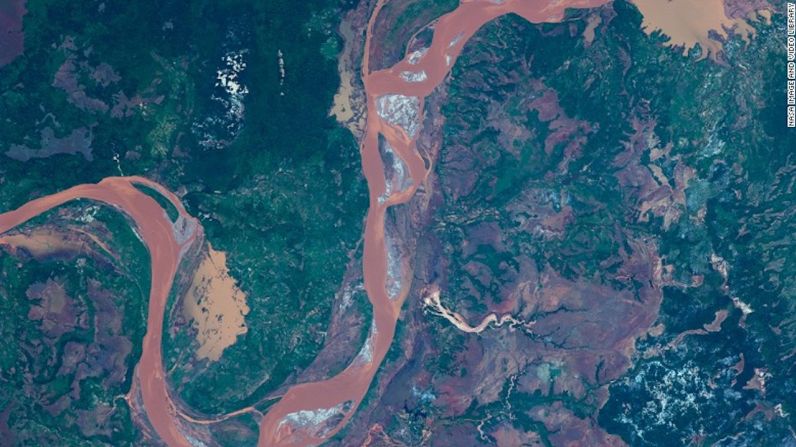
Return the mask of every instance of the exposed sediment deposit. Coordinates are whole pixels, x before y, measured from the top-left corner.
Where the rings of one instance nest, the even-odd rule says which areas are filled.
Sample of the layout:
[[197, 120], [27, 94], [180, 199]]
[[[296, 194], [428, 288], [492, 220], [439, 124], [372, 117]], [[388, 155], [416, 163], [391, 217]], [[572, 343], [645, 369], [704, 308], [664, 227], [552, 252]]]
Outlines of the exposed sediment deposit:
[[[407, 296], [411, 274], [408, 264], [396, 258], [398, 235], [388, 234], [385, 219], [389, 207], [408, 202], [425, 182], [430, 168], [416, 149], [416, 140], [422, 129], [425, 98], [444, 81], [465, 44], [482, 25], [505, 14], [514, 13], [533, 23], [562, 21], [567, 8], [590, 8], [605, 4], [609, 0], [574, 0], [553, 2], [462, 0], [458, 8], [436, 21], [433, 40], [429, 47], [409, 53], [402, 61], [387, 69], [371, 72], [368, 57], [373, 25], [384, 0], [377, 2], [368, 26], [362, 73], [367, 99], [367, 118], [361, 143], [362, 166], [368, 184], [370, 205], [365, 227], [363, 264], [364, 286], [373, 309], [372, 329], [361, 352], [349, 366], [333, 378], [291, 386], [260, 422], [259, 446], [307, 446], [318, 445], [336, 434], [350, 419], [363, 399], [393, 340], [401, 307]], [[52, 208], [71, 200], [85, 198], [113, 205], [130, 216], [150, 252], [152, 281], [146, 334], [131, 396], [140, 392], [143, 407], [155, 432], [168, 446], [194, 446], [197, 438], [185, 427], [181, 413], [169, 397], [161, 356], [163, 318], [166, 302], [178, 264], [187, 248], [202, 230], [174, 196], [155, 183], [142, 178], [108, 178], [95, 185], [80, 185], [63, 192], [32, 201], [17, 210], [0, 215], [0, 234]], [[200, 329], [200, 355], [214, 360], [244, 328], [242, 318], [247, 311], [242, 295], [223, 267], [223, 255], [211, 252], [205, 272], [194, 278], [193, 291], [215, 287], [230, 297], [218, 312], [207, 302], [196, 300], [187, 310], [196, 320]], [[429, 303], [445, 318], [470, 332], [479, 332], [491, 324], [517, 324], [513, 318], [491, 314], [475, 326], [468, 325], [458, 316], [442, 307], [438, 296]], [[395, 159], [392, 165], [395, 175], [412, 182], [399, 191], [388, 191], [384, 164], [378, 148], [381, 134]], [[155, 201], [134, 188], [133, 183], [143, 183], [157, 190], [177, 207], [180, 217], [175, 228]], [[341, 121], [351, 120], [350, 104], [346, 104], [348, 83], [345, 79], [336, 114]], [[200, 316], [208, 308], [208, 317], [223, 315], [222, 327]], [[691, 35], [677, 38], [690, 43]], [[583, 322], [572, 316], [572, 325]], [[129, 402], [136, 406], [137, 399], [129, 397]]]
[[22, 249], [35, 259], [42, 259], [48, 256], [56, 255], [62, 252], [70, 252], [79, 251], [87, 249], [87, 241], [69, 234], [65, 232], [50, 228], [37, 228], [27, 233], [21, 233], [9, 234], [0, 236], [0, 246], [4, 245], [8, 245], [13, 252], [17, 252]]
[[[399, 288], [389, 280], [396, 277], [390, 263], [390, 236], [385, 234], [385, 217], [388, 207], [408, 202], [427, 177], [429, 169], [416, 149], [416, 139], [421, 129], [425, 98], [444, 80], [467, 40], [485, 23], [507, 13], [516, 13], [533, 23], [562, 21], [566, 9], [594, 7], [604, 4], [607, 0], [577, 0], [562, 2], [554, 5], [516, 0], [500, 2], [477, 1], [462, 1], [457, 9], [436, 21], [433, 42], [428, 49], [419, 53], [412, 52], [392, 68], [371, 72], [368, 55], [375, 20], [384, 2], [379, 1], [369, 20], [363, 68], [363, 78], [367, 95], [367, 122], [361, 146], [362, 163], [369, 190], [370, 208], [366, 222], [363, 265], [365, 288], [373, 308], [374, 325], [371, 362], [356, 361], [338, 375], [328, 380], [294, 386], [270, 410], [261, 424], [259, 445], [264, 446], [300, 446], [317, 445], [337, 433], [351, 417], [367, 391], [394, 337], [398, 316], [409, 289], [410, 271], [401, 275], [400, 293], [392, 294]], [[384, 201], [388, 181], [379, 149], [379, 134], [385, 138], [393, 152], [402, 159], [412, 180], [412, 185], [399, 194], [390, 194], [390, 200]], [[304, 424], [284, 423], [290, 416], [302, 411], [310, 411], [329, 416], [323, 420], [307, 419]], [[348, 402], [349, 410], [330, 414], [327, 410]], [[407, 79], [403, 72], [424, 73], [426, 77], [418, 76]], [[330, 420], [336, 424], [330, 429]]]
[[[491, 325], [499, 327], [505, 324], [516, 325], [524, 324], [508, 314], [499, 316], [493, 312], [483, 318], [477, 325], [472, 326], [457, 312], [447, 309], [441, 302], [439, 290], [434, 289], [424, 299], [424, 304], [429, 311], [445, 319], [452, 324], [458, 329], [466, 333], [481, 333]], [[531, 324], [525, 324], [530, 326]]]
[[161, 352], [165, 306], [175, 273], [183, 252], [202, 231], [198, 225], [185, 225], [193, 229], [189, 237], [182, 243], [178, 243], [172, 224], [156, 201], [135, 188], [134, 184], [142, 184], [156, 190], [170, 201], [186, 221], [193, 221], [177, 198], [159, 185], [147, 179], [138, 177], [110, 177], [97, 184], [79, 185], [58, 193], [31, 201], [19, 208], [0, 215], [0, 235], [49, 210], [76, 199], [88, 199], [114, 206], [129, 216], [133, 221], [150, 254], [151, 264], [151, 281], [149, 311], [140, 361], [135, 370], [134, 381], [128, 400], [134, 407], [138, 405], [138, 399], [129, 397], [140, 393], [140, 402], [149, 419], [149, 423], [160, 438], [170, 446], [191, 447], [178, 415], [176, 407], [170, 398], [165, 381]]
[[239, 289], [234, 279], [230, 276], [226, 263], [226, 253], [215, 250], [209, 245], [207, 254], [198, 267], [186, 295], [183, 308], [186, 319], [193, 322], [199, 345], [196, 355], [199, 359], [219, 360], [224, 350], [236, 342], [237, 336], [247, 333], [247, 329], [244, 318], [249, 311], [245, 293]]

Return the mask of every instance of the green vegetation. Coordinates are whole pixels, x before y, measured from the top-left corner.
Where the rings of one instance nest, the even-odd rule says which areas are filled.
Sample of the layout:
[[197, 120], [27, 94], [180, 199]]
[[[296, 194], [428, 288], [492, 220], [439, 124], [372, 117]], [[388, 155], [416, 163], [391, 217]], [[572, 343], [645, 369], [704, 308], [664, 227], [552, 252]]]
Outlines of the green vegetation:
[[423, 27], [435, 19], [455, 9], [459, 5], [459, 0], [399, 0], [386, 2], [379, 15], [372, 44], [372, 48], [377, 48], [380, 56], [371, 60], [372, 68], [377, 70], [390, 67], [401, 60], [412, 36]]
[[[144, 1], [65, 2], [29, 0], [24, 20], [26, 52], [0, 71], [0, 195], [0, 210], [12, 209], [34, 198], [81, 183], [96, 182], [110, 175], [143, 175], [178, 193], [191, 214], [199, 218], [214, 249], [226, 252], [230, 271], [248, 297], [247, 333], [214, 364], [198, 363], [191, 354], [196, 347], [188, 326], [172, 327], [173, 321], [166, 321], [165, 359], [177, 349], [187, 352], [185, 363], [169, 369], [180, 397], [199, 412], [216, 413], [257, 402], [311, 362], [321, 346], [332, 303], [350, 254], [360, 237], [367, 201], [357, 145], [351, 134], [327, 115], [338, 84], [336, 53], [341, 46], [336, 32], [339, 18], [351, 4], [323, 1], [201, 1], [192, 3]], [[76, 145], [57, 142], [78, 131], [87, 150], [82, 153], [63, 153]], [[173, 220], [176, 211], [145, 186], [141, 190], [159, 202]], [[8, 150], [35, 156], [27, 161], [7, 157]], [[222, 84], [221, 75], [235, 80], [237, 88]], [[143, 313], [133, 313], [126, 317], [144, 324]], [[44, 131], [53, 133], [53, 139], [41, 140]]]
[[[579, 42], [565, 35], [543, 36], [544, 26], [533, 26], [516, 16], [507, 16], [487, 25], [468, 45], [453, 70], [450, 99], [441, 110], [447, 118], [438, 171], [447, 205], [438, 211], [435, 232], [444, 245], [445, 258], [450, 264], [451, 294], [442, 297], [453, 307], [466, 309], [475, 322], [486, 314], [490, 302], [501, 303], [503, 286], [520, 276], [524, 260], [532, 261], [539, 270], [549, 265], [566, 278], [607, 277], [613, 272], [604, 268], [606, 261], [616, 258], [623, 246], [615, 227], [618, 222], [632, 229], [635, 217], [622, 202], [621, 187], [613, 176], [594, 174], [613, 171], [612, 159], [622, 148], [621, 138], [632, 129], [625, 122], [616, 120], [606, 107], [623, 108], [625, 104], [611, 104], [611, 86], [594, 88], [587, 96], [569, 93], [594, 70], [587, 62], [576, 70], [561, 69], [567, 57], [571, 67], [588, 58]], [[603, 68], [610, 85], [611, 73], [619, 74], [612, 63]], [[584, 147], [573, 153], [571, 140], [584, 140]], [[478, 175], [468, 174], [474, 163], [478, 165]], [[541, 116], [542, 109], [553, 109], [552, 116]], [[487, 86], [479, 85], [484, 77], [494, 80]], [[547, 223], [561, 219], [562, 226]], [[532, 57], [530, 69], [523, 68]]]
[[0, 407], [5, 408], [4, 423], [12, 431], [14, 439], [3, 438], [12, 445], [139, 445], [140, 432], [131, 422], [128, 408], [121, 399], [131, 388], [133, 369], [139, 360], [145, 327], [149, 285], [148, 254], [131, 229], [125, 218], [111, 208], [80, 201], [60, 207], [39, 217], [36, 222], [22, 227], [30, 229], [45, 223], [53, 229], [78, 224], [85, 215], [95, 218], [86, 230], [99, 237], [110, 247], [112, 253], [104, 252], [98, 245], [90, 244], [90, 252], [63, 252], [40, 262], [25, 255], [16, 257], [0, 251], [0, 335], [11, 341], [0, 353]]
[[[208, 239], [216, 249], [228, 252], [228, 267], [248, 297], [247, 333], [226, 351], [220, 362], [192, 366], [190, 362], [175, 369], [176, 376], [183, 367], [191, 371], [189, 380], [179, 387], [182, 397], [195, 409], [209, 413], [229, 411], [258, 402], [292, 374], [307, 366], [321, 347], [332, 303], [350, 253], [360, 237], [366, 203], [366, 188], [361, 176], [358, 149], [352, 136], [326, 115], [337, 85], [336, 61], [320, 59], [319, 48], [329, 37], [329, 30], [317, 26], [317, 16], [334, 19], [339, 15], [315, 13], [313, 22], [307, 22], [320, 5], [312, 2], [264, 2], [254, 8], [258, 23], [266, 23], [274, 17], [284, 18], [268, 27], [257, 27], [252, 37], [248, 77], [257, 88], [252, 90], [246, 104], [247, 122], [240, 136], [225, 150], [201, 152], [190, 165], [184, 178], [190, 192], [183, 198], [191, 214], [201, 217]], [[284, 85], [279, 85], [276, 54], [282, 51], [287, 72]], [[165, 352], [179, 347], [166, 339]]]
[[[430, 263], [444, 263], [442, 302], [474, 323], [501, 302], [517, 283], [545, 284], [527, 273], [531, 265], [575, 282], [606, 285], [617, 292], [630, 291], [643, 305], [641, 280], [621, 278], [638, 274], [627, 261], [640, 240], [651, 242], [663, 262], [663, 299], [658, 320], [664, 333], [639, 342], [631, 368], [610, 387], [610, 399], [601, 410], [596, 385], [584, 379], [582, 397], [552, 387], [564, 383], [551, 374], [550, 389], [541, 394], [523, 392], [520, 384], [534, 375], [526, 369], [517, 372], [517, 387], [492, 404], [473, 403], [465, 413], [445, 418], [451, 395], [426, 405], [409, 399], [386, 430], [390, 436], [410, 443], [424, 431], [454, 426], [476, 439], [475, 424], [485, 433], [504, 425], [536, 432], [544, 443], [555, 445], [554, 432], [528, 411], [543, 407], [550, 413], [571, 414], [583, 422], [597, 418], [601, 427], [632, 445], [684, 445], [701, 436], [706, 445], [733, 439], [753, 445], [782, 445], [792, 438], [796, 388], [791, 354], [796, 348], [796, 334], [790, 321], [796, 310], [793, 279], [796, 265], [788, 254], [796, 227], [792, 179], [794, 134], [784, 131], [781, 103], [783, 75], [773, 67], [784, 57], [775, 30], [763, 24], [748, 47], [737, 36], [725, 43], [726, 64], [698, 60], [698, 50], [685, 57], [642, 32], [640, 15], [633, 5], [619, 0], [612, 6], [617, 15], [601, 25], [599, 36], [588, 48], [576, 37], [586, 24], [573, 12], [567, 25], [530, 25], [518, 17], [505, 17], [485, 26], [466, 47], [453, 71], [447, 102], [441, 107], [445, 119], [444, 138], [437, 169], [443, 203], [435, 212], [432, 235], [441, 245], [441, 255]], [[451, 383], [495, 383], [503, 371], [484, 369], [492, 350], [513, 349], [513, 361], [535, 365], [534, 352], [520, 350], [522, 334], [494, 329], [473, 340], [436, 317], [427, 333], [436, 347], [424, 366], [448, 391]], [[687, 336], [679, 345], [669, 347], [683, 331], [701, 329], [715, 318], [728, 312], [719, 332]], [[657, 211], [639, 211], [658, 188], [673, 198]], [[555, 345], [569, 369], [578, 350]], [[534, 342], [551, 350], [552, 338], [535, 335], [533, 328], [525, 333]], [[755, 374], [765, 378], [765, 391], [755, 389]], [[598, 322], [601, 315], [579, 308]], [[604, 364], [592, 373], [598, 381]], [[481, 359], [469, 364], [467, 355]]]
[[146, 185], [138, 183], [134, 183], [134, 187], [156, 201], [161, 208], [165, 211], [169, 219], [174, 222], [178, 219], [179, 213], [176, 207], [165, 197], [156, 190]]
[[[541, 444], [552, 445], [563, 429], [605, 431], [638, 446], [722, 443], [729, 439], [752, 445], [785, 445], [796, 422], [795, 326], [796, 286], [793, 133], [785, 130], [781, 32], [762, 23], [748, 47], [737, 37], [727, 39], [723, 64], [682, 55], [641, 31], [641, 16], [630, 2], [618, 0], [602, 9], [597, 38], [587, 47], [579, 37], [591, 12], [572, 11], [566, 24], [532, 25], [513, 15], [486, 25], [467, 45], [453, 72], [442, 113], [445, 124], [433, 191], [432, 212], [415, 270], [443, 288], [443, 303], [473, 322], [527, 290], [519, 307], [532, 305], [540, 286], [560, 286], [562, 300], [581, 294], [580, 308], [530, 309], [526, 316], [539, 326], [493, 329], [471, 336], [410, 304], [380, 372], [402, 368], [393, 375], [379, 374], [355, 417], [383, 417], [385, 433], [411, 446], [429, 442], [426, 433], [455, 440], [459, 428], [476, 444], [495, 441], [489, 433], [501, 426], [538, 433]], [[367, 200], [356, 141], [327, 114], [337, 84], [338, 20], [354, 2], [206, 0], [67, 2], [28, 0], [25, 20], [25, 53], [0, 72], [0, 211], [15, 208], [32, 198], [113, 175], [145, 175], [175, 191], [203, 225], [208, 242], [227, 255], [229, 270], [248, 298], [247, 332], [215, 362], [197, 361], [192, 327], [179, 320], [182, 287], [172, 289], [164, 325], [164, 362], [177, 397], [202, 416], [224, 413], [252, 405], [264, 412], [275, 400], [267, 397], [309, 365], [322, 346], [335, 295], [360, 238]], [[109, 252], [90, 244], [92, 253], [61, 253], [40, 261], [0, 251], [0, 333], [11, 342], [0, 353], [0, 429], [9, 426], [19, 445], [140, 445], [141, 437], [122, 398], [129, 390], [146, 323], [149, 257], [126, 218], [110, 208], [79, 200], [25, 224], [84, 228], [110, 242]], [[376, 29], [374, 68], [384, 68], [399, 59], [411, 34], [457, 5], [455, 0], [397, 0], [386, 3]], [[621, 296], [656, 317], [660, 333], [638, 340], [631, 364], [621, 354], [637, 333], [613, 341], [598, 328], [648, 329], [629, 326], [621, 307], [598, 307]], [[257, 437], [257, 420], [247, 413], [209, 429], [225, 445], [250, 445]], [[569, 424], [560, 431], [538, 417], [540, 407]], [[371, 318], [365, 295], [357, 292], [352, 312]], [[175, 220], [177, 211], [155, 191], [141, 186]], [[179, 286], [189, 278], [192, 258], [183, 260]], [[345, 429], [330, 442], [345, 442], [352, 433]], [[404, 358], [404, 343], [412, 343], [414, 358]], [[542, 334], [544, 320], [562, 323]], [[718, 316], [727, 316], [719, 326], [704, 329]]]
[[[628, 81], [642, 90], [660, 92], [652, 101], [653, 113], [660, 117], [655, 130], [663, 145], [672, 144], [673, 154], [698, 172], [686, 191], [686, 215], [667, 231], [659, 231], [661, 255], [674, 266], [675, 281], [688, 284], [696, 274], [704, 277], [702, 286], [684, 290], [680, 287], [665, 287], [660, 320], [667, 328], [658, 345], [674, 338], [679, 332], [708, 324], [719, 310], [731, 312], [718, 335], [687, 337], [684, 347], [654, 359], [640, 360], [624, 381], [611, 388], [612, 399], [601, 414], [601, 421], [634, 445], [660, 445], [683, 442], [700, 431], [706, 432], [706, 445], [731, 435], [739, 442], [760, 445], [778, 445], [790, 437], [787, 426], [793, 426], [796, 389], [792, 364], [781, 355], [796, 348], [796, 332], [788, 321], [796, 311], [793, 276], [796, 266], [786, 247], [792, 245], [796, 219], [793, 208], [794, 193], [785, 173], [794, 169], [791, 153], [796, 141], [781, 122], [780, 111], [764, 105], [784, 103], [783, 93], [773, 85], [783, 76], [772, 61], [784, 58], [775, 29], [758, 24], [757, 36], [747, 48], [737, 37], [725, 46], [728, 66], [706, 63], [694, 64], [693, 58], [683, 59], [670, 50], [655, 54], [645, 38], [630, 39], [624, 26], [610, 32], [623, 35], [636, 56]], [[665, 390], [673, 409], [654, 416], [658, 422], [671, 417], [677, 430], [657, 425], [640, 406], [652, 408], [661, 402], [655, 394], [666, 377], [686, 371], [688, 378]], [[760, 429], [761, 414], [749, 414], [750, 405], [781, 406], [783, 412]], [[766, 372], [766, 392], [758, 393], [743, 388], [756, 369]], [[637, 24], [640, 18], [632, 6], [621, 3], [616, 6], [623, 24]], [[689, 404], [709, 377], [724, 380], [716, 391]], [[741, 371], [728, 368], [742, 357], [746, 361]], [[633, 378], [641, 376], [644, 387], [633, 384]], [[635, 430], [635, 426], [647, 427], [645, 435]], [[721, 267], [726, 265], [727, 279], [722, 278]], [[743, 308], [754, 310], [744, 317]]]

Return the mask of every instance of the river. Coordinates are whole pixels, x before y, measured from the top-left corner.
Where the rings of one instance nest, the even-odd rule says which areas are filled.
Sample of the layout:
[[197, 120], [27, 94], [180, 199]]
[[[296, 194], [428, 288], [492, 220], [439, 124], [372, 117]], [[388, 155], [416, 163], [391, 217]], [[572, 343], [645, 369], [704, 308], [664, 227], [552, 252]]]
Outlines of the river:
[[[368, 184], [370, 203], [365, 229], [363, 262], [364, 284], [374, 315], [371, 335], [359, 356], [342, 372], [327, 380], [295, 385], [265, 414], [260, 425], [259, 447], [290, 446], [303, 447], [317, 445], [335, 435], [349, 420], [364, 397], [393, 340], [401, 307], [409, 291], [411, 272], [393, 271], [385, 230], [385, 214], [388, 207], [408, 202], [429, 174], [423, 159], [416, 150], [415, 141], [421, 130], [424, 100], [446, 77], [468, 39], [484, 24], [502, 15], [515, 13], [534, 23], [562, 21], [566, 8], [592, 8], [610, 0], [462, 0], [457, 9], [439, 19], [431, 46], [423, 52], [409, 54], [392, 68], [370, 72], [368, 59], [373, 26], [385, 0], [379, 0], [368, 23], [362, 73], [367, 97], [367, 120], [361, 150], [363, 172]], [[183, 251], [203, 231], [195, 219], [189, 216], [177, 198], [158, 184], [140, 177], [112, 177], [93, 185], [81, 185], [29, 202], [16, 210], [0, 215], [0, 235], [44, 212], [68, 201], [83, 198], [110, 204], [131, 217], [150, 254], [152, 280], [146, 333], [140, 362], [137, 366], [131, 397], [139, 385], [143, 409], [157, 435], [171, 447], [187, 447], [196, 444], [180, 413], [169, 397], [162, 361], [162, 328], [166, 302]], [[379, 150], [380, 133], [408, 169], [412, 184], [402, 190], [387, 192], [385, 173]], [[156, 202], [135, 188], [134, 183], [141, 183], [156, 189], [177, 207], [182, 225], [176, 228]], [[388, 277], [397, 275], [399, 288], [394, 292], [388, 289]], [[136, 398], [127, 398], [135, 406]]]
[[[101, 202], [119, 209], [132, 219], [150, 254], [151, 266], [151, 279], [149, 309], [147, 321], [147, 330], [143, 340], [142, 355], [139, 363], [136, 367], [134, 388], [140, 387], [143, 404], [151, 425], [161, 438], [171, 446], [187, 447], [191, 446], [182, 435], [176, 420], [176, 410], [168, 395], [163, 368], [161, 352], [164, 311], [171, 286], [184, 247], [189, 246], [195, 237], [202, 231], [196, 220], [189, 216], [177, 198], [163, 187], [147, 179], [138, 177], [110, 177], [96, 184], [79, 185], [58, 193], [30, 201], [18, 209], [0, 215], [0, 235], [40, 214], [72, 200], [87, 199]], [[178, 243], [177, 232], [165, 212], [156, 201], [137, 189], [136, 182], [155, 189], [175, 205], [189, 234], [181, 234], [182, 243]], [[127, 399], [132, 403], [135, 399]]]

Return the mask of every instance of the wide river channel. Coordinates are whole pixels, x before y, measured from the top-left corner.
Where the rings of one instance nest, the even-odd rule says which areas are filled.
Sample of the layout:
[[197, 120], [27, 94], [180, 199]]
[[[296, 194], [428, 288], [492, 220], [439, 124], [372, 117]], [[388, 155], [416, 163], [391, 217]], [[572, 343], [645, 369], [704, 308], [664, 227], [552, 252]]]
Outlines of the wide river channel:
[[[326, 380], [295, 385], [262, 417], [258, 443], [260, 447], [287, 446], [306, 447], [320, 444], [344, 427], [364, 397], [393, 340], [401, 306], [409, 291], [409, 272], [401, 272], [400, 291], [394, 294], [388, 291], [389, 248], [385, 240], [385, 213], [388, 207], [408, 202], [428, 176], [427, 167], [414, 146], [422, 121], [424, 100], [446, 77], [468, 39], [486, 23], [502, 15], [514, 13], [533, 23], [562, 21], [566, 8], [593, 8], [610, 0], [461, 0], [459, 7], [435, 22], [432, 45], [422, 51], [414, 51], [391, 68], [370, 72], [368, 59], [374, 23], [385, 1], [380, 0], [372, 12], [367, 31], [362, 73], [367, 99], [367, 121], [361, 145], [362, 167], [369, 188], [370, 206], [365, 226], [363, 266], [365, 288], [373, 310], [374, 319], [366, 355], [361, 355], [338, 375]], [[169, 396], [162, 361], [162, 329], [166, 303], [179, 263], [186, 249], [202, 231], [198, 221], [189, 215], [175, 195], [156, 183], [142, 177], [112, 177], [95, 184], [80, 185], [29, 202], [17, 209], [0, 215], [0, 235], [49, 210], [72, 200], [87, 199], [111, 205], [131, 218], [151, 257], [151, 282], [146, 335], [130, 396], [140, 393], [142, 405], [151, 426], [163, 442], [172, 447], [192, 447], [203, 445], [192, 435], [186, 420]], [[379, 134], [402, 160], [412, 181], [404, 190], [388, 191], [384, 168], [379, 150]], [[174, 204], [181, 216], [173, 224], [157, 202], [136, 188], [134, 184], [142, 184], [155, 189]], [[136, 399], [127, 398], [135, 406]]]

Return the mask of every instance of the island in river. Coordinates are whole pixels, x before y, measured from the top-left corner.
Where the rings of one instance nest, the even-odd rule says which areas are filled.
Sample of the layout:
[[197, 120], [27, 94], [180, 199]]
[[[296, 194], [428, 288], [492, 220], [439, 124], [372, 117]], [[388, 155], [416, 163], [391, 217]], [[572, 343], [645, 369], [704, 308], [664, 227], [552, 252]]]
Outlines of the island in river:
[[[786, 444], [793, 441], [792, 303], [789, 246], [793, 223], [790, 148], [794, 139], [767, 105], [777, 101], [777, 89], [754, 90], [771, 78], [769, 61], [783, 55], [772, 27], [784, 12], [766, 1], [701, 4], [721, 30], [674, 22], [668, 11], [639, 2], [587, 0], [557, 2], [393, 0], [294, 4], [275, 1], [197, 6], [104, 3], [96, 6], [30, 1], [24, 5], [24, 51], [0, 69], [5, 113], [0, 188], [4, 330], [23, 335], [0, 356], [0, 433], [12, 446], [53, 442], [100, 445], [559, 445]], [[108, 37], [109, 26], [141, 39], [136, 50]], [[48, 17], [61, 17], [48, 27], [38, 25]]]

